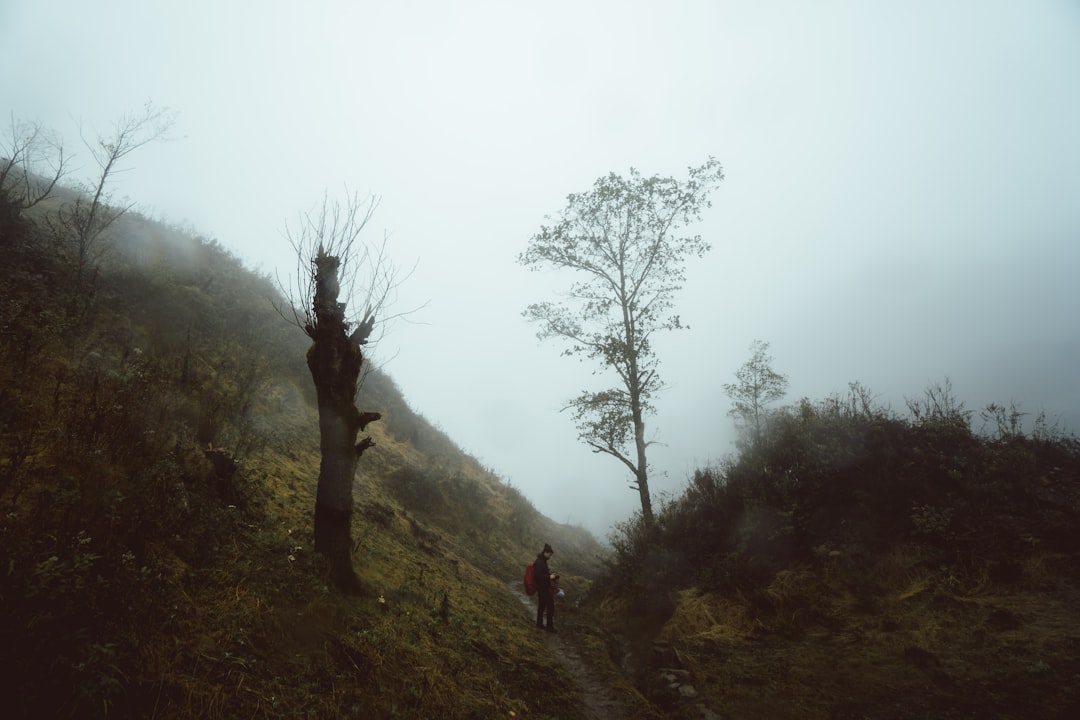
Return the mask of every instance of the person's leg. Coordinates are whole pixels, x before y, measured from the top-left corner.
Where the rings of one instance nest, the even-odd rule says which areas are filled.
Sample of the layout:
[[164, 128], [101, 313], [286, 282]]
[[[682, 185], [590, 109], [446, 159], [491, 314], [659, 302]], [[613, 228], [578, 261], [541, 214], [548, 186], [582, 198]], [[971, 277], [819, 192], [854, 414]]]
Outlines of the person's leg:
[[541, 589], [538, 595], [537, 627], [544, 628], [544, 617], [547, 616], [547, 623], [550, 628], [552, 622], [553, 604], [553, 600], [548, 592]]

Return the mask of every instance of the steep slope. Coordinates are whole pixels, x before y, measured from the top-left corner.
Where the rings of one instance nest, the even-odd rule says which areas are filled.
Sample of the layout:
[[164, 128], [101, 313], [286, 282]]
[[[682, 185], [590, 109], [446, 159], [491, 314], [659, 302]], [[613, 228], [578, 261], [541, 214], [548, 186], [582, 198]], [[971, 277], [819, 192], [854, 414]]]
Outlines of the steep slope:
[[[388, 376], [375, 371], [365, 378], [360, 403], [385, 415], [371, 430], [377, 446], [364, 455], [355, 488], [354, 561], [365, 590], [350, 598], [329, 589], [321, 560], [311, 553], [311, 522], [318, 465], [317, 423], [304, 358], [307, 338], [274, 310], [272, 283], [245, 270], [221, 245], [130, 215], [114, 227], [108, 254], [85, 284], [71, 282], [71, 248], [40, 223], [5, 227], [0, 285], [0, 399], [0, 500], [4, 505], [0, 585], [0, 647], [9, 716], [218, 717], [560, 717], [580, 715], [582, 701], [545, 638], [537, 635], [507, 586], [545, 540], [557, 545], [565, 585], [579, 596], [587, 590], [603, 549], [586, 531], [554, 523], [407, 406]], [[628, 701], [642, 703], [640, 696], [626, 686]]]

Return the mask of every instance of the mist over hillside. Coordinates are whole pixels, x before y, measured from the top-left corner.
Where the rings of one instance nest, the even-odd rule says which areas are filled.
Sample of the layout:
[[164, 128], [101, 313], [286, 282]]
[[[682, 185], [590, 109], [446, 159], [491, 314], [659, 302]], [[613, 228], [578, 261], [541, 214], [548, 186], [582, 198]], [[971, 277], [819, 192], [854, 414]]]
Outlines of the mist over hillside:
[[[1080, 516], [1080, 443], [1057, 419], [1005, 402], [971, 410], [948, 381], [912, 393], [905, 412], [886, 406], [860, 383], [818, 400], [743, 406], [739, 446], [728, 458], [696, 467], [684, 491], [662, 499], [650, 524], [639, 514], [619, 524], [604, 547], [585, 529], [556, 522], [407, 403], [390, 374], [374, 368], [362, 377], [358, 405], [381, 412], [354, 481], [351, 553], [359, 587], [341, 593], [323, 556], [313, 551], [312, 519], [320, 460], [319, 419], [306, 358], [310, 341], [283, 307], [275, 281], [249, 270], [221, 244], [129, 212], [112, 223], [89, 263], [55, 219], [82, 196], [64, 189], [32, 208], [22, 208], [6, 186], [0, 200], [0, 248], [8, 261], [0, 272], [0, 501], [4, 506], [0, 587], [0, 669], [15, 716], [144, 717], [587, 717], [964, 718], [1036, 714], [1066, 720], [1080, 708], [1079, 657], [1068, 633], [1080, 602], [1080, 565], [1072, 535]], [[547, 541], [567, 597], [558, 604], [558, 636], [536, 631], [531, 601], [521, 594], [521, 570]]]
[[[0, 460], [0, 718], [13, 718], [581, 720], [952, 720], [1080, 717], [1080, 322], [1080, 4], [1073, 2], [837, 2], [704, 0], [517, 3], [256, 3], [51, 0], [0, 3]], [[608, 304], [623, 290], [582, 291], [580, 270], [558, 262], [603, 248], [618, 264], [637, 240], [656, 236], [674, 259], [651, 301]], [[331, 413], [310, 360], [319, 283], [324, 317], [342, 315], [340, 359], [362, 359], [358, 393], [346, 371]], [[521, 575], [545, 542], [553, 545], [555, 632], [542, 631]], [[348, 252], [304, 252], [296, 242], [359, 227]], [[332, 259], [385, 261], [350, 294]], [[554, 319], [595, 319], [589, 306], [614, 310], [587, 339]], [[656, 212], [664, 197], [681, 199], [683, 213]]]
[[[354, 552], [362, 590], [358, 598], [336, 597], [311, 540], [312, 514], [319, 463], [318, 417], [305, 355], [311, 342], [296, 325], [273, 280], [250, 271], [222, 245], [128, 211], [110, 226], [91, 264], [81, 265], [73, 238], [56, 234], [55, 215], [81, 196], [65, 189], [23, 213], [5, 189], [0, 241], [6, 260], [0, 281], [3, 343], [0, 383], [0, 496], [6, 508], [0, 531], [6, 545], [1, 591], [4, 687], [20, 687], [16, 716], [38, 715], [195, 717], [249, 715], [274, 694], [288, 705], [365, 708], [365, 716], [383, 716], [408, 693], [406, 665], [396, 681], [362, 673], [360, 684], [377, 680], [384, 693], [348, 701], [331, 695], [311, 704], [312, 685], [299, 681], [292, 691], [257, 685], [300, 672], [320, 683], [360, 664], [469, 663], [478, 686], [498, 681], [501, 652], [478, 662], [458, 656], [471, 642], [498, 648], [536, 642], [509, 638], [530, 628], [506, 587], [546, 541], [559, 547], [559, 570], [580, 595], [599, 566], [601, 547], [587, 531], [547, 519], [518, 491], [466, 454], [406, 402], [390, 377], [375, 368], [364, 374], [359, 401], [383, 413], [355, 482]], [[381, 623], [388, 638], [420, 631], [427, 640], [419, 646], [382, 646], [395, 660], [378, 658], [379, 646], [363, 636]], [[458, 672], [425, 680], [457, 689], [465, 677]], [[222, 696], [222, 685], [239, 682], [252, 692]], [[334, 646], [329, 666], [313, 670], [328, 643]], [[445, 653], [426, 646], [442, 635], [449, 645]], [[455, 700], [476, 707], [500, 700]], [[491, 630], [474, 631], [477, 622], [494, 620]], [[304, 629], [287, 630], [299, 618]]]
[[602, 379], [537, 338], [520, 314], [531, 303], [560, 297], [553, 277], [525, 272], [515, 260], [547, 217], [608, 172], [674, 175], [714, 155], [727, 175], [698, 229], [714, 249], [688, 266], [677, 309], [691, 330], [655, 338], [667, 384], [650, 426], [656, 490], [675, 496], [687, 488], [696, 468], [737, 450], [724, 389], [754, 339], [771, 341], [777, 369], [792, 378], [787, 403], [829, 396], [859, 381], [898, 411], [927, 384], [948, 377], [970, 408], [1016, 400], [1032, 418], [1042, 411], [1080, 429], [1080, 338], [1074, 318], [1080, 295], [1071, 270], [1080, 264], [1080, 103], [1077, 10], [1073, 2], [773, 3], [686, 0], [676, 9], [625, 0], [532, 4], [471, 2], [379, 5], [333, 0], [312, 4], [263, 3], [258, 9], [194, 0], [183, 3], [7, 2], [0, 23], [0, 60], [11, 69], [0, 98], [0, 118], [39, 120], [65, 142], [73, 180], [84, 180], [98, 168], [83, 141], [111, 131], [118, 117], [150, 100], [177, 113], [172, 133], [145, 148], [115, 177], [115, 198], [131, 197], [150, 216], [190, 226], [270, 277], [291, 275], [295, 260], [281, 230], [301, 214], [347, 188], [381, 197], [371, 231], [390, 235], [395, 261], [416, 271], [402, 290], [400, 308], [425, 308], [394, 329], [376, 354], [412, 403], [465, 450], [514, 484], [545, 514], [604, 534], [638, 507], [623, 467], [579, 444], [565, 403]]

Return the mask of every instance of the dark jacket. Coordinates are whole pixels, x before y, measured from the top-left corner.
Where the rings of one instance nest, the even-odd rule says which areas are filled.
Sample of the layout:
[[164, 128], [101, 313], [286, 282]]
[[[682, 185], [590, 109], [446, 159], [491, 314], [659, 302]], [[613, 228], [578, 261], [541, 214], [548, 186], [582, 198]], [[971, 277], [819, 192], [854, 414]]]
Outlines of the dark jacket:
[[542, 552], [535, 558], [533, 571], [535, 581], [538, 591], [550, 591], [551, 580], [550, 579], [551, 572], [548, 565], [548, 561]]

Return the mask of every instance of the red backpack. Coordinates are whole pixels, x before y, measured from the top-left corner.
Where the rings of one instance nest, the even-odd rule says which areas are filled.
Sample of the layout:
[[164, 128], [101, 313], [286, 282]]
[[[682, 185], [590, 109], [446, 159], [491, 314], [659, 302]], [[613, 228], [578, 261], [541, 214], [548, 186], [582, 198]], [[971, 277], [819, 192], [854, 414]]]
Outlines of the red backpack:
[[534, 574], [534, 562], [530, 561], [526, 567], [524, 578], [524, 588], [527, 595], [531, 596], [536, 594], [537, 590]]

